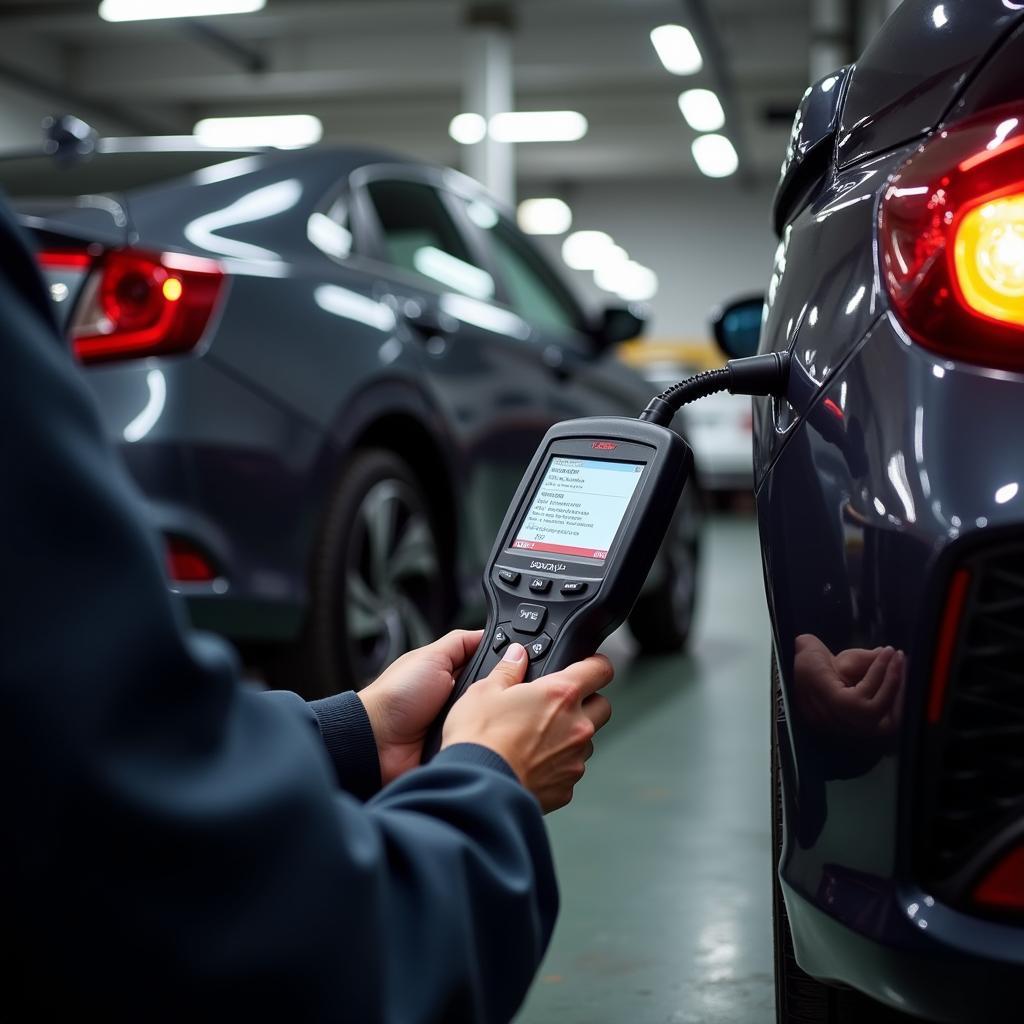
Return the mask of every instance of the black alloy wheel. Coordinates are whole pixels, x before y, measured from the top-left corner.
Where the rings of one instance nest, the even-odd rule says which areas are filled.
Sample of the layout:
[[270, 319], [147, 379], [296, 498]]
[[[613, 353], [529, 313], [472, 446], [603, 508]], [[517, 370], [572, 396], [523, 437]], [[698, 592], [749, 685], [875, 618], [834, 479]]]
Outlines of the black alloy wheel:
[[404, 652], [435, 640], [447, 626], [452, 604], [451, 575], [444, 566], [435, 517], [422, 485], [409, 465], [396, 454], [382, 449], [356, 451], [338, 479], [325, 514], [311, 560], [309, 606], [301, 637], [269, 673], [272, 683], [288, 687], [311, 699], [363, 687]]

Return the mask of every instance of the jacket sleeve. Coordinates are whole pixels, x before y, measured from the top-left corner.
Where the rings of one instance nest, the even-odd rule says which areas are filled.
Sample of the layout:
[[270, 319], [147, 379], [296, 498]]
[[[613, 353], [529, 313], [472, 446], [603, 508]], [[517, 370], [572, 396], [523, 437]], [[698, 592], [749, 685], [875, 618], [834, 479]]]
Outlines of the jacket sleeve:
[[6, 976], [17, 979], [40, 1018], [101, 1008], [104, 1019], [262, 1019], [411, 1022], [508, 1020], [518, 1008], [548, 942], [558, 904], [550, 853], [538, 806], [493, 753], [471, 745], [452, 748], [362, 804], [336, 786], [336, 768], [299, 702], [276, 701], [239, 684], [237, 659], [222, 641], [186, 631], [180, 607], [164, 583], [160, 553], [137, 496], [103, 437], [94, 406], [52, 323], [44, 287], [0, 201], [0, 541], [3, 545], [0, 750], [5, 809], [0, 864], [6, 884], [5, 929], [19, 940]]

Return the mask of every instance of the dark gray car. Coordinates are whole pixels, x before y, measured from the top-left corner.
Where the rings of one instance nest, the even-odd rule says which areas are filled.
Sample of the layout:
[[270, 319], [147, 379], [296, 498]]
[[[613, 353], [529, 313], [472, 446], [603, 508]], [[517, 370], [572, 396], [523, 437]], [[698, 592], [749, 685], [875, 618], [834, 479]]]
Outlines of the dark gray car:
[[[642, 310], [616, 307], [588, 315], [527, 237], [476, 183], [457, 173], [380, 153], [329, 148], [295, 152], [224, 152], [105, 140], [91, 157], [66, 165], [34, 154], [0, 162], [0, 185], [15, 199], [23, 223], [36, 234], [52, 293], [106, 423], [167, 542], [169, 578], [186, 599], [194, 623], [230, 636], [275, 679], [313, 696], [361, 684], [406, 648], [426, 642], [457, 618], [478, 614], [482, 564], [522, 470], [547, 427], [564, 417], [639, 412], [650, 389], [607, 354], [611, 345], [642, 330]], [[685, 645], [694, 609], [698, 517], [693, 488], [630, 622], [643, 650], [668, 651]]]

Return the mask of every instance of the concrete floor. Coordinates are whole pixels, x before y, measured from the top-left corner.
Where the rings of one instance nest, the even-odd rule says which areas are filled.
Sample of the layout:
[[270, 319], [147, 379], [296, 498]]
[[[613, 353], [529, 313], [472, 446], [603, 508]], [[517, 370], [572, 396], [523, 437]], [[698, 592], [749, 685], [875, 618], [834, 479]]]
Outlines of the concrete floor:
[[548, 819], [561, 884], [562, 912], [549, 953], [518, 1024], [769, 1024], [774, 1018], [771, 957], [768, 715], [769, 631], [754, 524], [750, 518], [716, 518], [707, 530], [699, 619], [689, 658], [633, 659], [628, 638], [616, 634], [605, 647], [619, 669], [609, 693], [615, 711], [572, 805]]

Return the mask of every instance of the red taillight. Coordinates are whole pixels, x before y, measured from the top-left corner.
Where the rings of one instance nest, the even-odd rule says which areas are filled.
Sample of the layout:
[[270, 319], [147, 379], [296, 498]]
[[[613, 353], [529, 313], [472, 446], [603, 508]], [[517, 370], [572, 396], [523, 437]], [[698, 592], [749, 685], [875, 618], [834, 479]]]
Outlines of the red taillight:
[[1024, 910], [1024, 845], [1015, 848], [995, 864], [976, 887], [973, 894], [974, 901], [980, 904], [996, 908]]
[[79, 250], [48, 250], [37, 253], [37, 260], [42, 267], [48, 269], [58, 269], [83, 270], [90, 267], [95, 258], [87, 252]]
[[166, 544], [167, 571], [170, 580], [180, 582], [206, 582], [214, 580], [217, 574], [211, 561], [198, 547], [179, 537], [168, 537]]
[[945, 356], [1007, 369], [1024, 369], [1024, 111], [1015, 107], [996, 110], [945, 130], [930, 139], [896, 174], [882, 198], [879, 227], [884, 278], [892, 304], [909, 334], [922, 345]]
[[941, 621], [930, 681], [927, 710], [927, 721], [932, 725], [940, 723], [949, 682], [949, 678], [970, 582], [969, 572], [964, 568], [955, 572], [951, 580]]
[[[198, 343], [216, 306], [224, 281], [223, 271], [215, 261], [174, 253], [154, 254], [126, 249], [109, 251], [99, 258], [85, 287], [70, 329], [74, 351], [82, 362], [89, 363], [105, 360], [187, 351]], [[49, 254], [43, 254], [41, 259], [44, 263]]]

